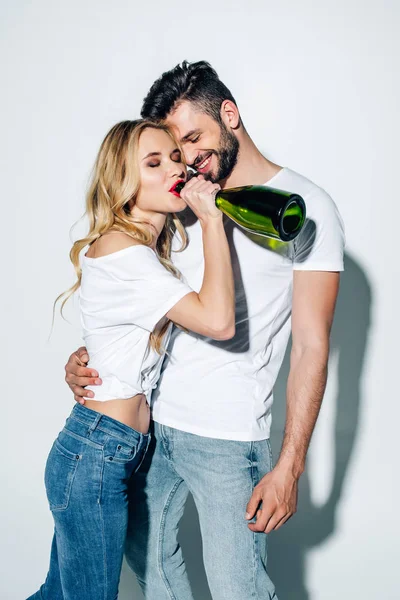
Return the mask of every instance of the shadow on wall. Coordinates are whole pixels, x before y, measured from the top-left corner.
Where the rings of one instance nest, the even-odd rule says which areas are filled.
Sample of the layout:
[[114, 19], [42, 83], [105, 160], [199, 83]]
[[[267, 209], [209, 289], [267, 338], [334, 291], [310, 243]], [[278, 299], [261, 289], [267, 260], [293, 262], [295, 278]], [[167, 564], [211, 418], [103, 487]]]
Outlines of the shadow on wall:
[[[339, 352], [337, 396], [336, 400], [335, 435], [334, 472], [329, 497], [323, 506], [314, 506], [310, 493], [310, 480], [307, 471], [303, 475], [300, 486], [298, 512], [282, 529], [270, 536], [268, 561], [270, 575], [276, 586], [280, 600], [313, 600], [307, 590], [305, 568], [307, 552], [326, 541], [335, 531], [335, 518], [339, 505], [347, 470], [358, 431], [361, 405], [360, 385], [370, 323], [371, 291], [367, 278], [359, 266], [350, 256], [346, 254], [345, 263], [346, 269], [341, 278], [341, 284], [332, 334], [332, 349]], [[200, 530], [194, 504], [191, 499], [187, 505], [181, 525], [180, 537], [195, 600], [211, 600], [202, 561]], [[275, 457], [279, 454], [285, 418], [285, 392], [289, 363], [288, 350], [275, 389], [275, 394], [271, 440]], [[120, 589], [120, 600], [139, 600], [143, 597], [132, 575], [125, 564]]]
[[[335, 531], [335, 520], [341, 497], [347, 471], [358, 432], [361, 408], [361, 378], [369, 331], [371, 303], [371, 290], [365, 274], [356, 262], [346, 253], [345, 260], [345, 270], [342, 276], [331, 340], [331, 348], [339, 353], [335, 423], [331, 424], [334, 429], [334, 458], [332, 484], [329, 496], [324, 505], [314, 506], [310, 493], [311, 484], [307, 469], [301, 478], [299, 494], [298, 512], [281, 530], [270, 536], [269, 553], [269, 568], [270, 574], [277, 588], [280, 600], [318, 600], [311, 597], [306, 588], [305, 562], [308, 551], [325, 542]], [[271, 438], [275, 457], [279, 454], [285, 418], [285, 386], [289, 366], [287, 353], [275, 390], [273, 419], [274, 423]]]

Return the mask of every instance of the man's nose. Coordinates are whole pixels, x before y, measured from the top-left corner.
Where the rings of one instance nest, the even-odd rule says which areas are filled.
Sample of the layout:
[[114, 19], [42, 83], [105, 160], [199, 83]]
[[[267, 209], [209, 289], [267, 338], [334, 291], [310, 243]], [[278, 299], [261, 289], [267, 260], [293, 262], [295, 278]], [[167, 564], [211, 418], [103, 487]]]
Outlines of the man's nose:
[[193, 166], [194, 163], [197, 157], [198, 153], [195, 149], [191, 149], [185, 148], [184, 151], [185, 160], [188, 166]]

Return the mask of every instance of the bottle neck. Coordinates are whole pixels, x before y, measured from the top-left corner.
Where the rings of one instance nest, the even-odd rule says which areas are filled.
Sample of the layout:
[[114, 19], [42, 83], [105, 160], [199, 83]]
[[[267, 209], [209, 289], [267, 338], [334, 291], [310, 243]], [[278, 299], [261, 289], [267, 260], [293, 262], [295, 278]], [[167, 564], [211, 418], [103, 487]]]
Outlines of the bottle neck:
[[[180, 182], [175, 186], [174, 191], [179, 194], [181, 194], [180, 193], [186, 184], [186, 182]], [[217, 193], [215, 196], [215, 201], [216, 201], [220, 193], [221, 192], [217, 192]]]

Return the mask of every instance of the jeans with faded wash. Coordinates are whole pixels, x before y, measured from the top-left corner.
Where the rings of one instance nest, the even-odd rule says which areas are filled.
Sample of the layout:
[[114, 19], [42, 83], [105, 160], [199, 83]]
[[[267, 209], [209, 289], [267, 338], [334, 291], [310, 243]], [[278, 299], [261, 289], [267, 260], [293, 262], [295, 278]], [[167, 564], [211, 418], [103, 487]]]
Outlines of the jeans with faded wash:
[[255, 533], [249, 530], [245, 518], [246, 506], [258, 481], [272, 469], [270, 440], [248, 442], [217, 439], [200, 436], [155, 423], [151, 444], [141, 467], [131, 480], [129, 503], [130, 509], [126, 554], [128, 563], [136, 574], [146, 600], [194, 600], [177, 536], [179, 523], [190, 491], [198, 511], [202, 540], [204, 564], [212, 600], [277, 600], [274, 586], [267, 572], [267, 536], [263, 533]]

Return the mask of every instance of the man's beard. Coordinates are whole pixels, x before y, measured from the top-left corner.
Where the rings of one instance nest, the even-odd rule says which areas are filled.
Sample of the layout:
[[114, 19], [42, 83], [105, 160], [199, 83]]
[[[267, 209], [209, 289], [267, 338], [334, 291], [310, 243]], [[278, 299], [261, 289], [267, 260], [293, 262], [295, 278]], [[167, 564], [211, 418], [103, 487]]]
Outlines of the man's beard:
[[215, 183], [225, 179], [231, 174], [237, 162], [239, 153], [239, 143], [235, 135], [228, 130], [223, 122], [221, 126], [220, 146], [218, 150], [213, 152], [218, 157], [218, 170], [215, 175], [212, 171], [204, 174], [204, 178]]

